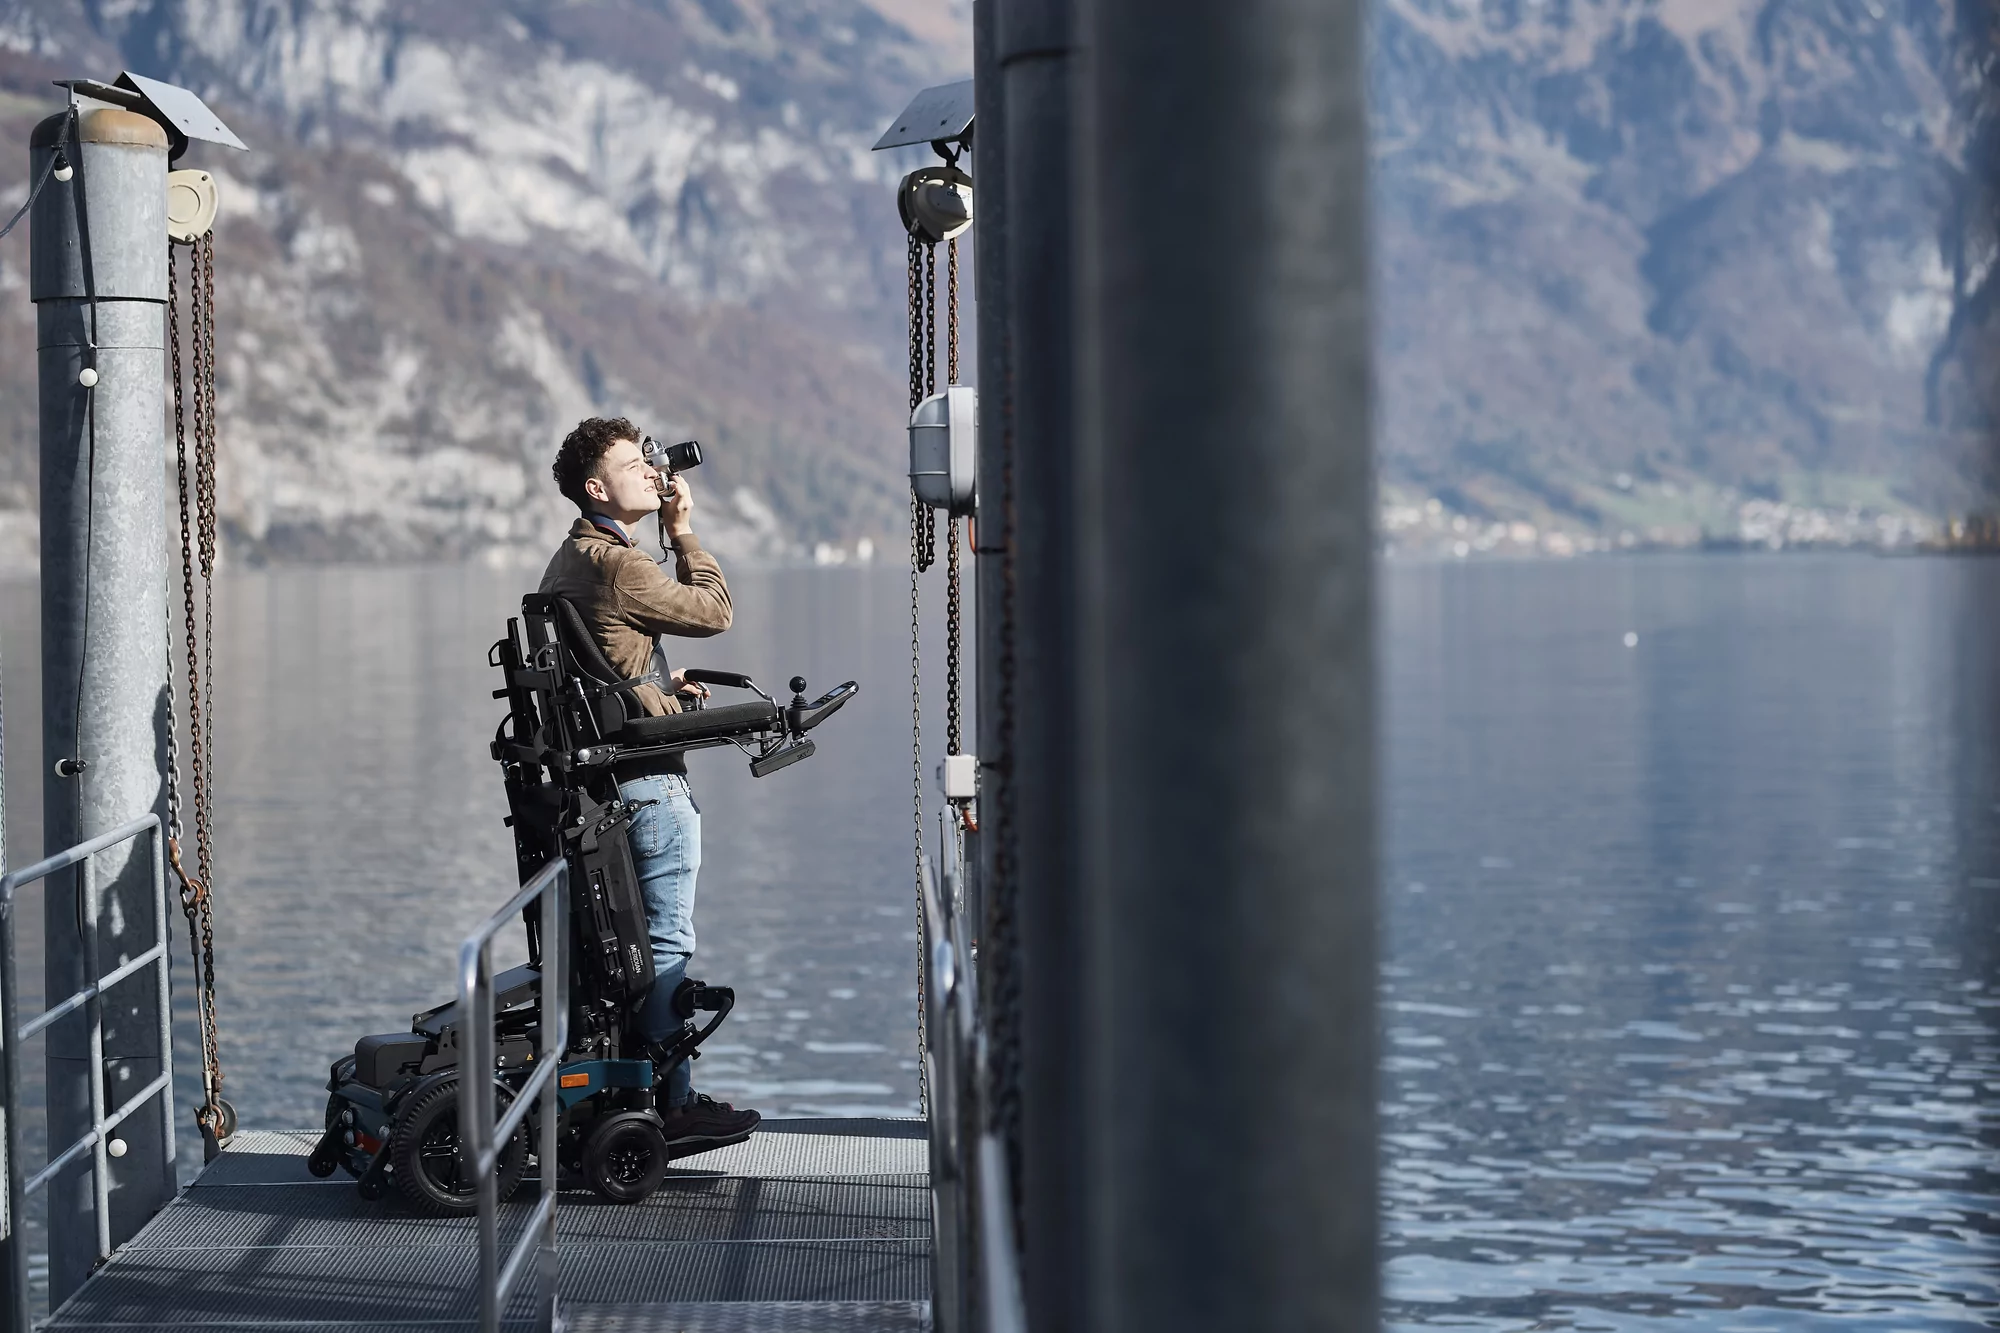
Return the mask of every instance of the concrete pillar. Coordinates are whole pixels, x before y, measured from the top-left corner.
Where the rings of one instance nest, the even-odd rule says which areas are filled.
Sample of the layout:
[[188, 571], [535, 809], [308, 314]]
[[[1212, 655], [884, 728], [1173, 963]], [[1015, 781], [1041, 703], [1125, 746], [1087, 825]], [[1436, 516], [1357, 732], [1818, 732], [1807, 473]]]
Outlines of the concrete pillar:
[[[50, 854], [163, 806], [168, 717], [166, 571], [164, 317], [167, 278], [166, 187], [168, 135], [155, 121], [130, 111], [105, 108], [83, 111], [65, 151], [77, 171], [67, 184], [51, 179], [32, 211], [31, 294], [37, 308], [39, 362], [44, 753], [48, 762], [81, 759], [81, 773], [45, 776], [45, 847]], [[155, 931], [148, 844], [140, 839], [99, 855], [97, 879], [102, 897], [98, 951], [106, 970], [150, 947]], [[158, 1076], [156, 986], [148, 970], [114, 990], [103, 1003], [108, 1109]], [[49, 1186], [51, 1300], [59, 1304], [83, 1281], [97, 1257], [88, 1158]], [[119, 1128], [130, 1151], [113, 1165], [111, 1232], [114, 1244], [127, 1239], [166, 1201], [158, 1117], [140, 1112]], [[50, 1143], [60, 1149], [89, 1130], [87, 1032], [80, 1014], [51, 1028], [47, 1049]], [[46, 881], [47, 994], [58, 999], [85, 985], [76, 872]], [[31, 180], [56, 150], [68, 120], [58, 115], [41, 122], [31, 135]], [[99, 377], [93, 389], [78, 383], [86, 366]]]
[[[1079, 0], [1078, 257], [1080, 430], [1076, 433], [1081, 889], [1087, 920], [1086, 1071], [1088, 1328], [1106, 1333], [1372, 1329], [1376, 1325], [1375, 958], [1375, 747], [1366, 153], [1360, 0], [1254, 0], [1166, 7], [1149, 0]], [[1065, 692], [1061, 677], [1036, 681], [1049, 695]]]

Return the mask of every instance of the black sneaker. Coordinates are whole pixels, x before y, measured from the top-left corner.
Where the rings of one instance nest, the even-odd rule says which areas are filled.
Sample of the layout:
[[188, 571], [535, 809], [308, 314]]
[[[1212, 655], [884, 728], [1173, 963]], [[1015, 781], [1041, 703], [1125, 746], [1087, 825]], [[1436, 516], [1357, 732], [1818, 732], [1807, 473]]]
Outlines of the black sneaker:
[[676, 1109], [662, 1113], [665, 1134], [675, 1157], [741, 1142], [748, 1138], [761, 1122], [761, 1113], [750, 1109], [738, 1110], [705, 1094], [695, 1093], [687, 1103]]

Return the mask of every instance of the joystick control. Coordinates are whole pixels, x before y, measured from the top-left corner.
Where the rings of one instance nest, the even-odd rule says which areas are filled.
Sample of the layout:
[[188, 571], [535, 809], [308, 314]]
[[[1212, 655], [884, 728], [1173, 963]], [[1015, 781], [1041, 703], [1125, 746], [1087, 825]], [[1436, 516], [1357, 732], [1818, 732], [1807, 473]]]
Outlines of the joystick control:
[[794, 696], [790, 703], [792, 707], [805, 707], [808, 703], [805, 694], [808, 682], [804, 676], [794, 676], [789, 683], [789, 687], [794, 691]]

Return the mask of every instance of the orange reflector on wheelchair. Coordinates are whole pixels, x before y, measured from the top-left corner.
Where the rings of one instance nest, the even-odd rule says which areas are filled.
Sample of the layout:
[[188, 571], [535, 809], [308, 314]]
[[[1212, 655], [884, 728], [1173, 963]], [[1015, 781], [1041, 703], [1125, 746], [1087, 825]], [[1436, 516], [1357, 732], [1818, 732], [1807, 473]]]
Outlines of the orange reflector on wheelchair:
[[560, 1074], [559, 1085], [564, 1088], [589, 1086], [592, 1077], [587, 1073]]

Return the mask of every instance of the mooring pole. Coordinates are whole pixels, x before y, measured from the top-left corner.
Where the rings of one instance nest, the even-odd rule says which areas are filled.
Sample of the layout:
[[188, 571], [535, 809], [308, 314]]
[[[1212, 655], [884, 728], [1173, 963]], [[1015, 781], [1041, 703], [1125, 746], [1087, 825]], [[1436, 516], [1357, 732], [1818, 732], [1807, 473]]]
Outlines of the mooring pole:
[[1366, 151], [1360, 0], [1257, 0], [1166, 7], [1148, 0], [1079, 0], [1079, 383], [1078, 480], [1082, 893], [1089, 915], [1086, 1259], [1092, 1331], [1369, 1330], [1376, 1326], [1375, 960], [1375, 761]]
[[1007, 336], [1005, 103], [994, 40], [999, 0], [974, 0], [975, 134], [972, 159], [977, 214], [972, 237], [976, 324], [974, 381], [978, 388], [977, 513], [971, 527], [974, 551], [976, 720], [980, 761], [976, 882], [980, 919], [972, 924], [979, 944], [976, 1008], [989, 1041], [974, 1092], [974, 1133], [965, 1134], [962, 1164], [967, 1223], [961, 1234], [966, 1253], [940, 1256], [961, 1278], [949, 1304], [934, 1300], [934, 1324], [944, 1333], [988, 1333], [981, 1297], [986, 1285], [982, 1214], [1008, 1218], [1012, 1205], [997, 1189], [990, 1197], [977, 1169], [982, 1138], [1013, 1147], [1017, 1129], [1020, 961], [1014, 926], [1016, 896], [1011, 745], [1005, 726], [1019, 705], [1018, 690], [1002, 679], [1001, 664], [1013, 637], [1003, 617], [1011, 614], [1011, 470], [1006, 465], [1010, 373]]
[[[1008, 747], [1016, 763], [1010, 796], [1019, 976], [1018, 1211], [1021, 1277], [1029, 1328], [1055, 1333], [1087, 1329], [1080, 1277], [1086, 1247], [1081, 1199], [1084, 1138], [1078, 1133], [1082, 1065], [1083, 902], [1078, 892], [1077, 758], [1076, 655], [1074, 452], [1075, 411], [1073, 94], [1075, 61], [1072, 0], [1005, 0], [995, 11], [992, 40], [999, 90], [999, 152], [986, 152], [987, 118], [979, 118], [982, 166], [1000, 160], [1006, 362], [1003, 434], [1016, 492], [1012, 527], [1014, 703]], [[995, 191], [981, 185], [982, 210]]]
[[[30, 179], [60, 150], [75, 171], [68, 181], [50, 180], [31, 210], [31, 295], [37, 309], [40, 418], [42, 641], [45, 848], [52, 853], [162, 807], [168, 718], [165, 578], [164, 305], [167, 295], [167, 133], [149, 117], [108, 106], [44, 119], [31, 136]], [[99, 856], [95, 876], [101, 896], [98, 956], [107, 968], [146, 950], [155, 939], [148, 843], [136, 839]], [[103, 1005], [107, 1110], [159, 1075], [157, 989], [144, 972], [110, 992]], [[125, 1147], [113, 1168], [111, 1238], [121, 1244], [166, 1201], [162, 1139], [156, 1117], [140, 1113], [113, 1131]], [[57, 1305], [81, 1284], [97, 1258], [88, 1157], [50, 1184], [50, 1300]], [[50, 1028], [47, 1049], [49, 1140], [59, 1150], [90, 1130], [87, 1036], [81, 1013]], [[58, 1000], [85, 985], [79, 874], [51, 876], [45, 896], [46, 994]]]
[[[16, 1266], [16, 1248], [26, 1244], [21, 1219], [9, 1210], [4, 1220], [4, 1236], [0, 1236], [0, 1322], [21, 1307], [14, 1275], [25, 1270], [25, 1263]], [[15, 1040], [12, 1033], [0, 1029], [0, 1189], [7, 1179], [9, 1127], [5, 1122], [9, 1106], [18, 1104], [18, 1090], [11, 1086], [7, 1061], [10, 1053], [7, 1048]], [[0, 703], [0, 875], [8, 869], [6, 850], [5, 750], [4, 704]], [[4, 659], [4, 640], [0, 640], [0, 659]], [[0, 678], [4, 678], [4, 660], [0, 660]], [[5, 976], [0, 973], [0, 989], [5, 987]], [[5, 934], [0, 934], [0, 947], [4, 947]]]

